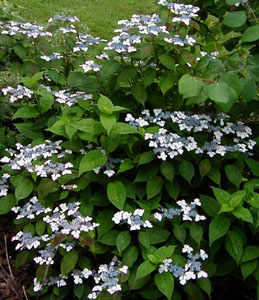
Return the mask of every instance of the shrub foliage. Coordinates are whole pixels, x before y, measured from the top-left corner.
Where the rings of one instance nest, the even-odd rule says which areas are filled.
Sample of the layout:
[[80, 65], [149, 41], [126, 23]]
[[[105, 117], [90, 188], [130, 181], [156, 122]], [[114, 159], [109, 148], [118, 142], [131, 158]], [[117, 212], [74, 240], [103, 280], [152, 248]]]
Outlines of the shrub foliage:
[[259, 248], [258, 244], [259, 202], [258, 125], [258, 52], [259, 30], [258, 8], [247, 1], [230, 0], [220, 1], [192, 1], [192, 5], [158, 0], [161, 10], [152, 16], [135, 15], [129, 20], [121, 20], [112, 40], [106, 41], [81, 32], [79, 20], [75, 17], [54, 16], [46, 26], [10, 21], [5, 14], [0, 26], [1, 87], [0, 106], [0, 150], [1, 156], [0, 213], [10, 215], [14, 220], [18, 253], [16, 261], [18, 267], [29, 261], [35, 268], [35, 278], [28, 292], [43, 299], [140, 299], [224, 299], [228, 297], [257, 299], [259, 291]]

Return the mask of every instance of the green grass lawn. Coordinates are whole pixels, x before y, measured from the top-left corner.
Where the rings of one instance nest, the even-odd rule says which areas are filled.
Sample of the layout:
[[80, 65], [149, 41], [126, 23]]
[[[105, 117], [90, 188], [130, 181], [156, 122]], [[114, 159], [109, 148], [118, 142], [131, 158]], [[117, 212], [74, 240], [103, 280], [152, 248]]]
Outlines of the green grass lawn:
[[113, 35], [113, 31], [117, 26], [117, 21], [121, 19], [128, 19], [133, 14], [149, 14], [158, 10], [157, 9], [156, 0], [10, 0], [8, 1], [16, 6], [15, 14], [20, 17], [29, 22], [46, 23], [50, 17], [56, 14], [64, 13], [67, 15], [75, 15], [80, 18], [81, 22], [85, 23], [92, 34], [104, 38], [109, 38]]

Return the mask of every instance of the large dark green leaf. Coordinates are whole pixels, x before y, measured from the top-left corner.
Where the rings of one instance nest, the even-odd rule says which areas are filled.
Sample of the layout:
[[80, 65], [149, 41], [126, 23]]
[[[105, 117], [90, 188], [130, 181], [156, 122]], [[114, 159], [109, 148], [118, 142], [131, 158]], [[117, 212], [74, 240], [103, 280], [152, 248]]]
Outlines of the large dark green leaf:
[[112, 204], [121, 210], [125, 207], [124, 206], [126, 199], [126, 191], [125, 187], [123, 183], [119, 181], [114, 181], [116, 182], [110, 182], [107, 187], [107, 194], [108, 198]]
[[80, 163], [79, 170], [79, 176], [83, 173], [94, 169], [102, 166], [106, 163], [107, 159], [107, 156], [104, 155], [101, 150], [92, 150], [85, 154]]

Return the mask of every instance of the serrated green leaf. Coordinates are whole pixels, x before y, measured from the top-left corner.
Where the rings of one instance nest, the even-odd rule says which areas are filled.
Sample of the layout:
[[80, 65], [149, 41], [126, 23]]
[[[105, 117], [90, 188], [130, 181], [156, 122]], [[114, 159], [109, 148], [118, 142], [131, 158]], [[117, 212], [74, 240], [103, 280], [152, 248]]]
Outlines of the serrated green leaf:
[[138, 279], [144, 277], [148, 275], [154, 271], [156, 267], [157, 266], [148, 261], [144, 261], [146, 262], [141, 263], [138, 268], [137, 271], [136, 275], [136, 279]]
[[234, 89], [227, 84], [223, 82], [218, 82], [220, 83], [213, 83], [208, 86], [208, 92], [209, 98], [218, 104], [226, 104], [231, 102], [235, 100], [237, 96], [237, 95]]
[[13, 194], [9, 194], [9, 195], [0, 198], [0, 215], [2, 214], [6, 214], [11, 211], [11, 210], [16, 204], [16, 199], [14, 195]]
[[129, 246], [131, 239], [131, 237], [129, 231], [123, 231], [117, 236], [116, 241], [116, 245], [119, 252], [121, 254], [123, 250], [124, 250]]
[[98, 104], [97, 102], [98, 108], [102, 113], [107, 114], [109, 115], [113, 113], [113, 108], [114, 106], [111, 100], [105, 96], [100, 94], [100, 98], [98, 100]]
[[174, 168], [172, 164], [168, 162], [162, 162], [160, 168], [160, 170], [162, 174], [168, 181], [172, 182], [174, 178]]
[[227, 164], [224, 169], [227, 177], [230, 182], [234, 184], [238, 189], [242, 179], [242, 175], [239, 168], [234, 165]]
[[188, 74], [184, 74], [179, 81], [178, 86], [179, 93], [183, 95], [185, 99], [186, 98], [193, 97], [199, 95], [204, 87], [204, 83], [198, 78], [196, 78]]
[[230, 226], [230, 219], [221, 214], [213, 218], [209, 226], [209, 241], [210, 245], [215, 241], [217, 240], [226, 234]]
[[94, 169], [103, 166], [107, 161], [107, 156], [104, 155], [101, 150], [92, 150], [90, 151], [84, 155], [80, 163], [79, 170], [79, 175], [80, 177], [82, 173], [93, 170]]
[[126, 199], [126, 191], [125, 187], [123, 183], [119, 181], [114, 181], [116, 182], [110, 182], [107, 187], [107, 195], [110, 202], [119, 209], [122, 210], [123, 210]]
[[245, 262], [240, 264], [241, 271], [243, 278], [244, 279], [245, 279], [254, 272], [258, 264], [258, 258], [257, 260]]
[[170, 300], [172, 297], [174, 289], [174, 278], [171, 273], [167, 272], [162, 272], [164, 273], [157, 273], [155, 276], [155, 283], [158, 288], [162, 294], [166, 296], [168, 300]]
[[23, 178], [22, 180], [16, 188], [15, 191], [15, 196], [18, 201], [25, 198], [29, 196], [33, 190], [34, 185], [33, 184], [32, 180], [31, 180], [28, 178]]
[[230, 194], [227, 192], [221, 189], [215, 188], [217, 187], [212, 187], [214, 195], [219, 203], [222, 205], [224, 204], [228, 204], [228, 202], [230, 198]]
[[107, 79], [117, 72], [119, 70], [120, 66], [119, 62], [114, 60], [107, 60], [103, 65], [100, 72], [103, 79]]
[[238, 232], [236, 231], [229, 231], [227, 234], [225, 242], [225, 245], [226, 249], [232, 258], [239, 264], [241, 258], [243, 253], [243, 242], [242, 238]]
[[72, 123], [71, 122], [71, 127], [72, 126], [86, 133], [89, 133], [93, 135], [97, 135], [101, 134], [104, 130], [103, 131], [103, 127], [99, 121], [96, 121], [92, 119], [83, 119], [76, 122]]
[[212, 166], [210, 161], [209, 159], [205, 159], [201, 161], [200, 162], [199, 166], [199, 170], [201, 177], [202, 177], [206, 176], [210, 171]]
[[120, 122], [117, 122], [113, 127], [110, 133], [111, 134], [140, 134], [139, 131], [134, 128], [128, 124]]
[[144, 106], [145, 103], [147, 99], [147, 91], [142, 83], [138, 82], [136, 82], [132, 87], [132, 94], [135, 99]]
[[243, 255], [241, 261], [241, 263], [247, 262], [255, 259], [259, 257], [259, 246], [256, 246], [251, 245], [247, 246], [244, 250]]
[[125, 250], [123, 254], [123, 264], [127, 265], [129, 268], [134, 264], [138, 257], [138, 252], [139, 254], [138, 248], [135, 246], [131, 246]]
[[179, 168], [180, 173], [182, 177], [186, 179], [189, 183], [190, 184], [191, 184], [191, 180], [193, 177], [195, 173], [195, 170], [193, 164], [191, 162], [184, 160], [183, 160], [180, 165]]
[[158, 58], [161, 63], [162, 64], [167, 68], [173, 70], [175, 69], [175, 62], [174, 58], [167, 54], [162, 54], [161, 56], [160, 54]]
[[101, 114], [100, 117], [100, 119], [102, 126], [106, 129], [108, 136], [110, 132], [113, 127], [116, 123], [116, 116], [114, 115]]
[[65, 275], [71, 272], [75, 267], [78, 260], [78, 252], [74, 249], [69, 252], [65, 254], [66, 255], [62, 258], [61, 265], [61, 271], [62, 275]]
[[256, 25], [248, 27], [243, 34], [242, 39], [242, 41], [243, 43], [257, 41], [259, 38], [259, 24], [256, 24]]
[[154, 177], [148, 181], [146, 187], [147, 199], [150, 199], [154, 197], [158, 194], [159, 194], [163, 186], [163, 179], [159, 176], [155, 176], [157, 177]]
[[253, 218], [251, 213], [249, 209], [242, 207], [238, 207], [236, 208], [232, 211], [232, 213], [233, 215], [238, 218], [246, 222], [253, 223]]
[[106, 209], [104, 209], [97, 215], [96, 220], [97, 223], [100, 224], [97, 228], [98, 236], [99, 238], [104, 234], [109, 231], [113, 228], [115, 224], [114, 223], [112, 220], [112, 219], [114, 215], [114, 211]]
[[159, 86], [163, 94], [164, 94], [170, 89], [174, 86], [174, 84], [177, 79], [177, 78], [174, 73], [168, 73], [170, 72], [163, 74], [160, 79]]
[[177, 240], [179, 240], [183, 245], [186, 237], [186, 231], [184, 227], [180, 225], [174, 225], [173, 228], [173, 233]]

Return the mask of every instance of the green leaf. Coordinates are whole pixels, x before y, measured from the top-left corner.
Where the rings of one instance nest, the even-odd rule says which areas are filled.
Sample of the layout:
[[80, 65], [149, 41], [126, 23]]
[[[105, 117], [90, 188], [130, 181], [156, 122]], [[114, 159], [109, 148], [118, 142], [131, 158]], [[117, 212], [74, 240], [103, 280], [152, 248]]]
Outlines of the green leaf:
[[173, 233], [176, 238], [177, 238], [183, 245], [186, 237], [186, 231], [184, 227], [180, 225], [174, 225], [173, 229]]
[[54, 98], [52, 94], [48, 92], [43, 92], [42, 90], [41, 95], [41, 96], [39, 104], [41, 113], [44, 113], [49, 110], [54, 103]]
[[220, 83], [213, 83], [208, 86], [208, 92], [209, 98], [218, 104], [226, 104], [236, 99], [237, 95], [234, 89], [227, 84], [223, 82], [218, 82]]
[[253, 218], [251, 213], [249, 209], [242, 207], [238, 207], [236, 208], [232, 211], [232, 213], [233, 215], [238, 218], [246, 222], [253, 223]]
[[259, 176], [259, 162], [256, 160], [250, 159], [252, 158], [244, 157], [245, 161], [247, 164], [253, 175], [258, 176]]
[[226, 234], [230, 226], [230, 219], [226, 217], [222, 214], [219, 215], [213, 218], [209, 226], [209, 241], [210, 245], [215, 241], [217, 240]]
[[145, 103], [147, 99], [147, 91], [142, 83], [138, 82], [136, 82], [132, 87], [132, 94], [135, 99], [144, 106]]
[[212, 168], [208, 174], [207, 174], [210, 179], [219, 186], [220, 186], [221, 178], [221, 174], [217, 168], [213, 167]]
[[85, 172], [90, 171], [96, 168], [103, 166], [107, 161], [107, 156], [104, 155], [101, 150], [92, 150], [90, 151], [84, 155], [80, 163], [79, 170], [79, 176], [80, 176]]
[[244, 11], [237, 11], [235, 12], [228, 12], [224, 18], [222, 24], [227, 26], [231, 28], [237, 28], [243, 26], [246, 22], [246, 12]]
[[190, 234], [191, 236], [197, 243], [199, 245], [202, 239], [203, 235], [203, 230], [202, 226], [194, 222], [192, 222], [190, 229]]
[[254, 272], [258, 264], [258, 258], [257, 260], [241, 263], [241, 267], [240, 265], [242, 275], [243, 277], [243, 279], [245, 279]]
[[38, 196], [41, 198], [43, 198], [47, 196], [49, 194], [58, 191], [60, 187], [60, 185], [56, 182], [48, 178], [44, 178], [42, 179], [41, 179], [37, 187]]
[[135, 246], [131, 246], [125, 250], [123, 254], [122, 261], [123, 259], [123, 264], [127, 265], [130, 268], [134, 264], [138, 257], [138, 252], [139, 254], [138, 248]]
[[167, 68], [173, 70], [175, 69], [175, 62], [174, 58], [167, 54], [162, 54], [161, 56], [160, 54], [158, 58], [161, 63], [162, 64]]
[[100, 224], [97, 228], [98, 235], [98, 239], [99, 238], [104, 234], [109, 231], [113, 228], [115, 224], [114, 223], [112, 220], [112, 218], [114, 215], [114, 211], [108, 209], [104, 209], [97, 215], [96, 220], [97, 223]]
[[139, 131], [134, 128], [128, 124], [120, 122], [117, 122], [113, 127], [110, 133], [111, 134], [140, 134]]
[[82, 284], [74, 284], [74, 286], [73, 291], [75, 296], [79, 299], [81, 299], [84, 293], [85, 286], [82, 282]]
[[159, 176], [155, 176], [157, 177], [154, 177], [147, 182], [146, 189], [147, 195], [147, 199], [150, 199], [154, 197], [158, 194], [159, 194], [163, 186], [163, 179]]
[[110, 182], [107, 187], [107, 195], [110, 202], [116, 207], [121, 210], [123, 210], [126, 199], [126, 191], [125, 187], [123, 183], [119, 181], [114, 181], [116, 182]]
[[103, 128], [100, 122], [92, 119], [84, 119], [80, 120], [71, 124], [71, 126], [72, 126], [86, 133], [89, 133], [93, 135], [98, 135], [102, 133], [103, 132]]
[[65, 275], [71, 272], [75, 267], [78, 260], [78, 252], [74, 249], [69, 252], [65, 254], [66, 255], [62, 258], [61, 265], [61, 271], [62, 275]]
[[19, 56], [23, 61], [27, 56], [27, 49], [21, 45], [19, 44], [13, 47], [14, 52], [18, 55], [16, 56]]
[[154, 159], [154, 155], [155, 156], [153, 151], [149, 151], [147, 152], [143, 152], [136, 158], [138, 158], [137, 162], [138, 160], [138, 165], [141, 165], [149, 163]]
[[31, 180], [28, 178], [22, 178], [22, 180], [16, 188], [15, 191], [15, 196], [17, 200], [20, 200], [25, 198], [30, 195], [33, 190], [34, 185], [33, 184], [32, 180]]
[[102, 79], [107, 79], [117, 72], [120, 67], [120, 63], [118, 61], [112, 60], [107, 60], [103, 65], [100, 72], [101, 74]]
[[138, 239], [141, 244], [146, 248], [149, 249], [150, 247], [150, 238], [148, 234], [146, 233], [148, 232], [140, 231], [138, 235]]
[[242, 175], [239, 168], [234, 165], [226, 165], [224, 169], [227, 177], [230, 182], [234, 184], [238, 189], [242, 179]]
[[157, 70], [151, 69], [147, 69], [144, 73], [144, 84], [145, 88], [152, 84], [155, 80], [157, 72], [155, 71]]
[[123, 231], [117, 236], [116, 241], [116, 245], [118, 250], [121, 256], [122, 251], [126, 249], [129, 245], [131, 240], [131, 237], [129, 231]]
[[35, 129], [35, 124], [33, 123], [17, 123], [19, 124], [14, 124], [14, 125], [20, 133], [26, 137], [27, 137], [33, 140], [39, 139], [40, 140], [44, 140], [44, 136], [41, 130]]
[[117, 79], [117, 83], [123, 83], [131, 80], [136, 76], [138, 69], [136, 67], [130, 66], [124, 66], [122, 70], [120, 74], [119, 74]]
[[113, 113], [113, 106], [114, 108], [112, 101], [108, 98], [103, 95], [100, 95], [100, 98], [98, 100], [98, 104], [97, 102], [98, 108], [102, 113], [107, 114], [109, 115]]
[[16, 204], [16, 199], [13, 194], [9, 194], [9, 195], [0, 198], [0, 215], [3, 214], [5, 214], [11, 211], [11, 210]]
[[257, 41], [259, 38], [259, 24], [256, 24], [256, 25], [248, 27], [243, 34], [242, 38], [242, 42], [244, 43], [246, 42], [250, 42]]
[[85, 74], [81, 72], [72, 72], [68, 77], [68, 85], [73, 88], [80, 87], [84, 86], [87, 82], [87, 79]]
[[193, 164], [191, 162], [184, 160], [183, 160], [180, 165], [179, 168], [180, 173], [182, 177], [186, 179], [189, 183], [190, 184], [191, 184], [191, 180], [193, 177], [195, 173], [195, 170]]
[[131, 162], [133, 161], [128, 158], [127, 158], [125, 159], [124, 159], [122, 163], [120, 165], [119, 170], [117, 174], [124, 172], [133, 168], [134, 168], [135, 164], [136, 163]]
[[174, 73], [166, 73], [162, 75], [160, 79], [159, 86], [163, 94], [165, 94], [169, 89], [173, 87], [175, 82], [177, 79], [177, 78]]
[[158, 262], [162, 262], [165, 259], [171, 257], [174, 251], [177, 246], [172, 245], [170, 246], [163, 246], [158, 249], [154, 252], [154, 256], [155, 256]]
[[202, 288], [201, 289], [207, 293], [210, 298], [211, 290], [211, 283], [209, 279], [207, 278], [201, 278], [197, 280], [198, 285]]
[[250, 261], [255, 259], [259, 257], [259, 246], [254, 246], [248, 245], [250, 246], [247, 246], [244, 250], [243, 256], [241, 262], [242, 263]]
[[151, 169], [149, 165], [146, 166], [142, 168], [139, 168], [139, 170], [135, 179], [134, 182], [146, 182], [150, 180], [155, 176], [156, 176], [159, 170], [158, 169], [153, 167]]
[[36, 233], [40, 236], [42, 236], [45, 231], [47, 223], [42, 220], [38, 220], [36, 223]]
[[211, 197], [204, 195], [200, 195], [200, 198], [202, 205], [203, 210], [211, 217], [215, 217], [217, 215], [220, 208], [220, 205], [218, 201]]
[[110, 132], [113, 127], [116, 123], [116, 116], [114, 115], [101, 114], [100, 117], [100, 119], [102, 126], [106, 129], [108, 136]]
[[243, 253], [243, 242], [242, 238], [238, 232], [236, 231], [229, 231], [227, 234], [225, 242], [225, 245], [226, 249], [232, 258], [239, 264], [241, 258]]
[[171, 273], [167, 272], [164, 272], [160, 274], [158, 272], [155, 276], [155, 283], [158, 288], [163, 295], [164, 295], [170, 300], [172, 297], [174, 289], [174, 278]]
[[162, 162], [160, 166], [160, 170], [162, 174], [168, 181], [172, 182], [174, 178], [174, 168], [172, 164], [168, 162]]
[[157, 266], [148, 261], [144, 261], [146, 262], [141, 263], [138, 268], [137, 271], [136, 275], [136, 279], [138, 279], [144, 277], [148, 275], [155, 270], [156, 267]]
[[207, 159], [205, 159], [201, 161], [200, 162], [199, 166], [199, 170], [201, 177], [203, 177], [207, 175], [210, 171], [212, 166], [211, 167], [211, 163], [210, 160], [206, 158]]
[[150, 233], [150, 244], [157, 244], [165, 242], [171, 234], [170, 233], [168, 230], [162, 229], [158, 229], [154, 230], [151, 230]]
[[219, 203], [222, 205], [224, 204], [228, 204], [230, 198], [230, 194], [227, 192], [221, 189], [215, 188], [217, 187], [212, 187], [214, 195]]
[[70, 125], [65, 125], [65, 131], [69, 138], [71, 140], [73, 136], [77, 131], [78, 129]]
[[204, 85], [202, 81], [198, 78], [196, 78], [188, 74], [184, 74], [179, 81], [178, 87], [179, 93], [183, 95], [185, 99], [186, 98], [193, 97], [199, 95], [204, 87]]
[[121, 231], [117, 230], [112, 230], [108, 232], [103, 235], [99, 241], [100, 242], [103, 244], [110, 246], [115, 246], [116, 244], [116, 239], [118, 235]]

